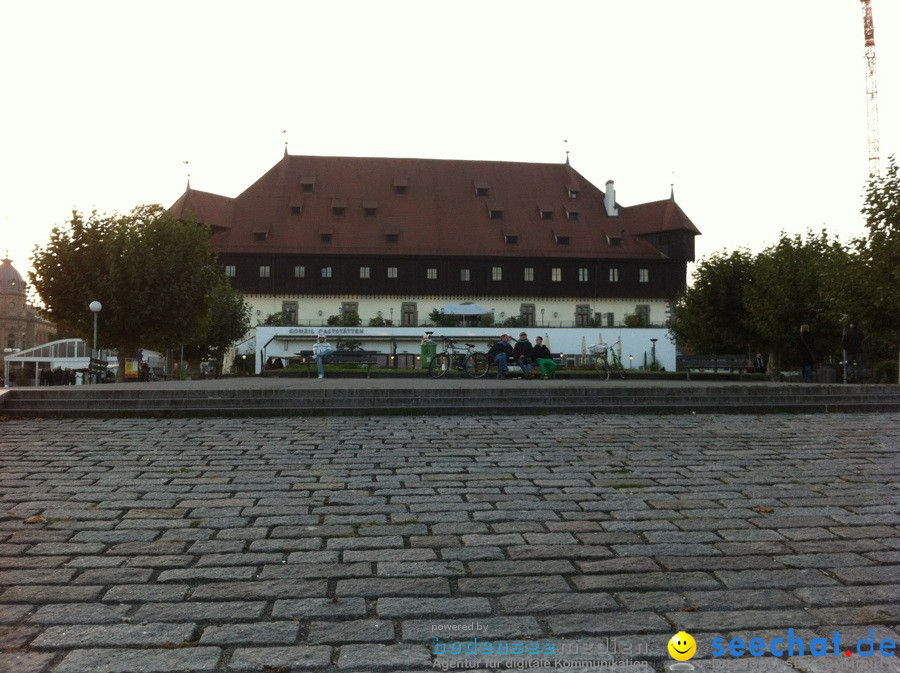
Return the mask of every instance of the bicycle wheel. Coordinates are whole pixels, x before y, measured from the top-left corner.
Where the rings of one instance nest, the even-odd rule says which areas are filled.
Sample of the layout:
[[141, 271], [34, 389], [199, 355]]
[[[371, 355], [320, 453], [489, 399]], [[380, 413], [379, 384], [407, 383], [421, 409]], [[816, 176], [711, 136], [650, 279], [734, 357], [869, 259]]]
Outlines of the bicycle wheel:
[[610, 376], [610, 368], [607, 362], [608, 361], [598, 358], [595, 361], [595, 366], [598, 374], [601, 380], [605, 381], [609, 380]]
[[481, 378], [485, 376], [490, 367], [490, 361], [486, 354], [480, 353], [474, 353], [467, 356], [465, 363], [465, 369], [467, 374], [472, 378]]
[[450, 359], [446, 354], [442, 353], [436, 355], [432, 360], [429, 367], [429, 373], [432, 378], [440, 378], [447, 372], [450, 366]]

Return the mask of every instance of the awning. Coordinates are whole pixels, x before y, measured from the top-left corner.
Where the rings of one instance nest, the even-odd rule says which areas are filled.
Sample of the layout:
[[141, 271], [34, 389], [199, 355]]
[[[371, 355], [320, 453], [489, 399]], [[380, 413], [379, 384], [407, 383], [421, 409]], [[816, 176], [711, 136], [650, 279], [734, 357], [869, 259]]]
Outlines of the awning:
[[465, 303], [463, 304], [449, 304], [444, 306], [441, 311], [444, 315], [483, 315], [491, 313], [491, 311], [473, 303]]

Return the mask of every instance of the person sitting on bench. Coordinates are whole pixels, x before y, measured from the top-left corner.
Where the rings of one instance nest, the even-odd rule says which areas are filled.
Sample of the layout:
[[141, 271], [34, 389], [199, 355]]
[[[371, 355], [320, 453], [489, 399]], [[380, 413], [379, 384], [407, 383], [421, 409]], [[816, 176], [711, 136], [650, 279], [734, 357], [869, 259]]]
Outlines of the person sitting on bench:
[[318, 379], [324, 379], [324, 366], [325, 360], [333, 354], [335, 350], [328, 342], [325, 334], [321, 331], [318, 335], [317, 342], [313, 346], [313, 355], [316, 361], [318, 370]]

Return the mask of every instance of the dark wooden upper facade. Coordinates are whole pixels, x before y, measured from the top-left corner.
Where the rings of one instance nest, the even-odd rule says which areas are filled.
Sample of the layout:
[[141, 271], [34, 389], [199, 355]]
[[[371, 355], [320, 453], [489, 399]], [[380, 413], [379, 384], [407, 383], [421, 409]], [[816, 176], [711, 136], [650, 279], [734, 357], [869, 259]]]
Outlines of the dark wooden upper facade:
[[171, 208], [179, 217], [194, 217], [212, 226], [211, 248], [232, 274], [233, 285], [242, 292], [284, 295], [405, 294], [449, 296], [645, 297], [672, 298], [685, 286], [687, 263], [694, 260], [694, 237], [700, 233], [673, 199], [608, 210], [606, 195], [567, 164], [372, 158], [286, 156], [235, 199], [188, 189]]

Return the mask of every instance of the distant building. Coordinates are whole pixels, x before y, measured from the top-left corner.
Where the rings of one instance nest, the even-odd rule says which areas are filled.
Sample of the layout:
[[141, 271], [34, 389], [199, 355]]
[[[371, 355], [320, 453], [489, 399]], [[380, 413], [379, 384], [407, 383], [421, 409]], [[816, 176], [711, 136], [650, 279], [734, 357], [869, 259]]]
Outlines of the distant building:
[[193, 216], [212, 227], [210, 245], [232, 282], [252, 306], [254, 322], [280, 312], [290, 324], [322, 325], [329, 315], [356, 311], [365, 324], [376, 317], [400, 326], [427, 325], [429, 313], [449, 303], [474, 302], [492, 311], [496, 325], [514, 316], [529, 327], [621, 326], [629, 313], [649, 324], [665, 324], [673, 301], [686, 284], [687, 264], [695, 259], [694, 237], [700, 233], [673, 198], [631, 206], [617, 204], [612, 180], [603, 192], [569, 165], [481, 161], [295, 156], [287, 155], [235, 199], [189, 188], [170, 209], [180, 217]]
[[55, 338], [56, 329], [54, 324], [42, 318], [36, 309], [28, 303], [26, 283], [21, 275], [12, 264], [12, 260], [5, 258], [0, 263], [0, 336], [5, 354], [22, 350], [46, 343]]

